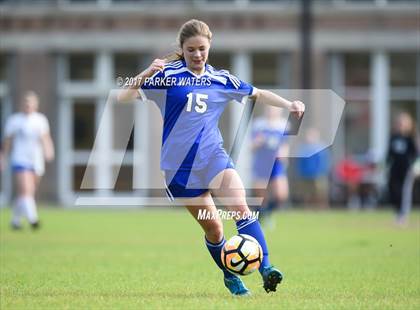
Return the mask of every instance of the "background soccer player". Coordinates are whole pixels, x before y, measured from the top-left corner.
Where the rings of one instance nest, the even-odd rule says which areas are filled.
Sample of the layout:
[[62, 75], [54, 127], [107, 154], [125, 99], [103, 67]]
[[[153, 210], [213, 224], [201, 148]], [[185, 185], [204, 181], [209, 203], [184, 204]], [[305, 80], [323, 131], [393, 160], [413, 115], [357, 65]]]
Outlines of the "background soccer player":
[[54, 157], [54, 148], [49, 129], [49, 124], [47, 118], [42, 114], [38, 112], [39, 99], [36, 93], [32, 91], [29, 91], [24, 95], [21, 107], [21, 111], [12, 115], [7, 119], [4, 132], [4, 139], [2, 148], [1, 165], [4, 169], [8, 154], [10, 153], [10, 160], [14, 176], [17, 189], [17, 196], [13, 211], [13, 215], [11, 225], [12, 229], [21, 229], [21, 218], [25, 216], [34, 229], [39, 228], [39, 222], [36, 205], [35, 198], [36, 189], [42, 175], [44, 174], [45, 166], [44, 160], [51, 161]]
[[[265, 106], [264, 113], [262, 117], [256, 119], [254, 123], [252, 134], [253, 142], [252, 140], [253, 158], [252, 171], [255, 196], [260, 197], [265, 197], [260, 209], [260, 219], [265, 221], [271, 228], [274, 224], [273, 220], [270, 216], [273, 210], [281, 206], [288, 198], [289, 192], [289, 188], [287, 176], [287, 164], [286, 160], [289, 150], [288, 146], [285, 142], [284, 132], [286, 128], [285, 121], [281, 114], [281, 110], [272, 106]], [[268, 183], [268, 190], [265, 189]]]
[[[158, 103], [164, 122], [161, 156], [161, 168], [165, 173], [168, 196], [183, 200], [187, 208], [204, 230], [206, 245], [215, 262], [223, 270], [225, 286], [235, 295], [246, 295], [250, 293], [239, 277], [230, 273], [223, 267], [220, 254], [225, 241], [222, 222], [220, 218], [208, 220], [198, 220], [197, 216], [200, 209], [210, 213], [217, 212], [213, 197], [228, 198], [227, 209], [240, 212], [244, 217], [250, 213], [246, 200], [244, 188], [240, 177], [234, 168], [232, 161], [223, 148], [223, 142], [218, 126], [218, 121], [227, 103], [233, 100], [241, 101], [243, 97], [250, 96], [259, 102], [263, 102], [274, 106], [287, 108], [299, 118], [304, 113], [304, 104], [298, 101], [291, 102], [265, 90], [259, 90], [235, 77], [225, 70], [216, 70], [207, 63], [212, 35], [208, 26], [203, 22], [196, 20], [190, 20], [181, 27], [178, 37], [179, 50], [174, 56], [179, 60], [168, 63], [163, 59], [155, 59], [151, 65], [134, 79], [135, 83], [119, 94], [119, 101], [129, 101], [139, 96], [139, 86], [141, 95], [152, 98], [158, 90], [166, 91], [166, 101]], [[251, 218], [236, 221], [238, 233], [248, 234], [257, 239], [263, 250], [263, 260], [259, 270], [263, 278], [264, 287], [267, 292], [274, 291], [282, 279], [282, 274], [269, 263], [268, 251], [263, 232], [257, 219]], [[180, 86], [175, 85], [167, 78], [175, 78], [179, 81], [188, 79], [192, 82]], [[165, 79], [171, 82], [171, 86], [165, 85]]]
[[389, 197], [391, 202], [394, 207], [396, 214], [396, 220], [397, 224], [405, 224], [408, 215], [402, 207], [403, 197], [403, 189], [408, 173], [418, 154], [414, 133], [413, 121], [409, 114], [405, 112], [401, 112], [394, 118], [394, 126], [392, 134], [390, 138], [387, 157], [387, 163], [389, 167], [388, 182]]

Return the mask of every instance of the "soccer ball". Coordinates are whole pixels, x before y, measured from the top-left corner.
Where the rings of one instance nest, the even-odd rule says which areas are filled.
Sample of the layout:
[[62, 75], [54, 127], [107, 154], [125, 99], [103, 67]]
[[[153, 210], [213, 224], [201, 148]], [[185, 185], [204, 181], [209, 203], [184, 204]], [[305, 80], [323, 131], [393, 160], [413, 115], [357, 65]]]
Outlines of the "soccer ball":
[[227, 270], [234, 274], [242, 275], [246, 275], [250, 274], [259, 268], [262, 261], [263, 254], [262, 253], [262, 249], [260, 245], [256, 239], [249, 235], [243, 234], [239, 234], [229, 239], [225, 244], [221, 252], [221, 258], [223, 264]]

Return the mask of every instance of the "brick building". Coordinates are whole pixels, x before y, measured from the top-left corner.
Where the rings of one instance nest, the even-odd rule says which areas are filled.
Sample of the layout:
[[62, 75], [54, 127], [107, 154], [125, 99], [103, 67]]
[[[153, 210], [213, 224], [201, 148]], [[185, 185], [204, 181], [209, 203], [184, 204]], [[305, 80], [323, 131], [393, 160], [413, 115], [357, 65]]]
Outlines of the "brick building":
[[[243, 0], [149, 1], [102, 0], [90, 1], [57, 0], [53, 1], [2, 1], [0, 3], [0, 117], [3, 128], [5, 117], [17, 109], [24, 90], [33, 89], [40, 95], [42, 112], [48, 116], [57, 151], [57, 159], [48, 169], [40, 191], [41, 199], [71, 204], [79, 193], [80, 184], [110, 89], [115, 88], [116, 77], [133, 76], [154, 58], [169, 53], [174, 45], [177, 31], [181, 24], [191, 18], [202, 19], [209, 24], [214, 35], [210, 60], [211, 65], [228, 69], [243, 79], [263, 88], [301, 88], [300, 9], [299, 1], [276, 0], [266, 1]], [[419, 3], [414, 1], [374, 0], [369, 1], [327, 0], [312, 2], [312, 53], [311, 88], [332, 89], [346, 100], [346, 109], [332, 150], [335, 160], [347, 153], [363, 153], [373, 149], [378, 160], [383, 160], [390, 131], [391, 117], [397, 110], [408, 110], [419, 123], [420, 105], [420, 56]], [[140, 118], [139, 126], [135, 126], [113, 193], [130, 195], [133, 181], [133, 154], [131, 146], [133, 142], [144, 143], [145, 148], [159, 139], [153, 135], [155, 123]], [[11, 196], [11, 182], [9, 172], [4, 171], [1, 180], [1, 200], [4, 204]], [[118, 154], [126, 150], [117, 148], [111, 137], [102, 144], [103, 151]], [[226, 124], [236, 123], [238, 117], [234, 106], [225, 112]], [[106, 179], [110, 170], [118, 168], [111, 165], [97, 171], [98, 183]], [[140, 165], [151, 160], [144, 151], [137, 159]], [[225, 128], [227, 144], [231, 142], [233, 128]], [[107, 123], [111, 128], [117, 126], [110, 118]], [[148, 175], [145, 182], [154, 176]]]

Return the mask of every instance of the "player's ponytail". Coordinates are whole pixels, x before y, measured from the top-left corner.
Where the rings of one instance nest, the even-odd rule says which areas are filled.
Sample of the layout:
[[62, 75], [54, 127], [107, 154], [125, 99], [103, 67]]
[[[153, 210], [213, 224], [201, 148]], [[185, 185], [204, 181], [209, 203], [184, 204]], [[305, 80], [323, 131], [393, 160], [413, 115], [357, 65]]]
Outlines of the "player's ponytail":
[[208, 38], [210, 42], [212, 38], [212, 34], [208, 25], [202, 21], [196, 20], [197, 19], [192, 19], [183, 24], [180, 29], [178, 33], [177, 40], [177, 49], [173, 52], [164, 58], [169, 62], [178, 60], [183, 59], [182, 48], [185, 41], [190, 38], [196, 36], [202, 36]]

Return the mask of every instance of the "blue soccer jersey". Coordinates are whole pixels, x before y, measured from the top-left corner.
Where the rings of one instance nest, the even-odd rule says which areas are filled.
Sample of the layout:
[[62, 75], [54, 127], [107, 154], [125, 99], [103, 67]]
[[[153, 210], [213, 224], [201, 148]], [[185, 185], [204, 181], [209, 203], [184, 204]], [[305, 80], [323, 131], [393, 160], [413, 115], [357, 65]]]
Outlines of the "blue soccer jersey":
[[253, 162], [252, 169], [253, 167], [253, 178], [258, 179], [267, 180], [285, 173], [285, 168], [282, 162], [277, 159], [280, 146], [287, 141], [284, 135], [285, 124], [283, 122], [279, 122], [275, 127], [271, 126], [265, 119], [257, 119], [254, 124], [252, 134], [253, 139], [256, 139], [258, 135], [262, 140], [262, 144], [254, 151]]
[[161, 169], [175, 171], [180, 169], [202, 169], [208, 165], [212, 155], [223, 149], [223, 141], [218, 125], [219, 119], [228, 103], [233, 100], [243, 102], [244, 97], [253, 94], [254, 87], [240, 80], [225, 70], [217, 70], [206, 63], [205, 71], [202, 75], [198, 75], [189, 70], [184, 60], [180, 60], [166, 64], [162, 72], [157, 72], [150, 78], [146, 79], [141, 87], [140, 93], [157, 104], [163, 117], [163, 128], [161, 158]]

